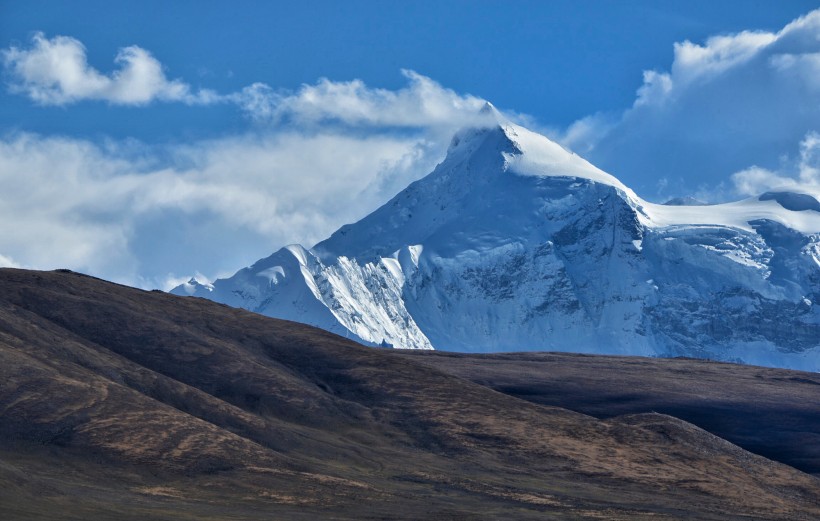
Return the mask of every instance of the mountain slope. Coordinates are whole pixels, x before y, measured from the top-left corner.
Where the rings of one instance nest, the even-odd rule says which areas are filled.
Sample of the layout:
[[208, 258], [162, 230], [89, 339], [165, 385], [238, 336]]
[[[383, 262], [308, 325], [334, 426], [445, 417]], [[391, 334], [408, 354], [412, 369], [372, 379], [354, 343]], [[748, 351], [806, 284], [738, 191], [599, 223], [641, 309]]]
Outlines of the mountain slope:
[[408, 350], [402, 350], [401, 355], [531, 402], [565, 408], [600, 418], [651, 412], [668, 414], [692, 423], [750, 451], [781, 462], [820, 477], [820, 415], [816, 409], [820, 394], [820, 374], [682, 358], [662, 359], [557, 353], [511, 353], [484, 355]]
[[468, 351], [568, 350], [581, 352], [700, 357], [820, 371], [820, 367], [820, 232], [820, 205], [813, 194], [778, 192], [723, 205], [695, 206], [656, 205], [642, 200], [619, 181], [544, 137], [503, 120], [492, 127], [463, 130], [453, 140], [445, 160], [433, 171], [356, 224], [346, 225], [310, 250], [292, 245], [227, 279], [205, 286], [194, 282], [175, 288], [174, 293], [201, 296], [271, 316], [303, 321], [372, 345]]
[[76, 274], [2, 269], [0, 273], [0, 515], [4, 519], [494, 519], [593, 518], [622, 519], [812, 519], [820, 515], [820, 486], [815, 478], [750, 453], [686, 422], [661, 414], [637, 414], [600, 420], [561, 408], [533, 404], [402, 356], [398, 351], [365, 348], [315, 328], [269, 318], [199, 299], [183, 299], [158, 292], [144, 292]]

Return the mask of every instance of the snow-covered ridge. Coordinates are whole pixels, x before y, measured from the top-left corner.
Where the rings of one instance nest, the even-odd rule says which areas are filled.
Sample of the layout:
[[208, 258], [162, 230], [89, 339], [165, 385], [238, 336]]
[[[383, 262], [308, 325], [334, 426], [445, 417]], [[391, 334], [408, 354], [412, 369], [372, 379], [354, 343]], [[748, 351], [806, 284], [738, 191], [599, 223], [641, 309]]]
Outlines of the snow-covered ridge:
[[516, 148], [515, 153], [504, 153], [509, 171], [522, 175], [570, 177], [580, 178], [614, 187], [624, 193], [648, 219], [644, 222], [649, 226], [711, 225], [730, 226], [752, 231], [753, 227], [748, 223], [761, 219], [770, 219], [805, 233], [820, 233], [820, 203], [814, 194], [784, 191], [768, 193], [735, 202], [710, 205], [661, 205], [644, 201], [615, 177], [599, 169], [584, 159], [543, 136], [509, 122], [502, 122], [499, 127]]
[[[754, 228], [750, 223], [763, 219], [771, 220], [803, 233], [811, 234], [820, 232], [820, 211], [814, 210], [802, 211], [791, 209], [794, 207], [785, 207], [776, 199], [762, 199], [758, 197], [752, 197], [739, 201], [721, 204], [698, 206], [669, 206], [643, 202], [643, 209], [650, 217], [650, 224], [660, 227], [679, 225], [714, 225], [734, 227], [753, 232]], [[803, 195], [817, 202], [812, 196], [805, 194], [788, 194], [792, 195]]]
[[553, 350], [650, 355], [685, 355], [820, 370], [820, 205], [815, 194], [778, 191], [730, 203], [715, 205], [660, 205], [644, 201], [620, 181], [543, 136], [504, 120], [490, 107], [486, 110], [492, 125], [460, 131], [452, 141], [446, 158], [426, 177], [414, 183], [358, 223], [345, 226], [309, 250], [291, 245], [226, 279], [219, 279], [209, 286], [194, 282], [175, 288], [174, 293], [201, 296], [268, 315], [309, 323], [372, 345], [476, 351]]
[[517, 153], [505, 154], [508, 169], [513, 172], [522, 175], [574, 177], [586, 179], [615, 187], [637, 200], [637, 196], [615, 177], [599, 169], [578, 155], [567, 150], [544, 136], [508, 122], [500, 125], [501, 129], [507, 137], [515, 146]]

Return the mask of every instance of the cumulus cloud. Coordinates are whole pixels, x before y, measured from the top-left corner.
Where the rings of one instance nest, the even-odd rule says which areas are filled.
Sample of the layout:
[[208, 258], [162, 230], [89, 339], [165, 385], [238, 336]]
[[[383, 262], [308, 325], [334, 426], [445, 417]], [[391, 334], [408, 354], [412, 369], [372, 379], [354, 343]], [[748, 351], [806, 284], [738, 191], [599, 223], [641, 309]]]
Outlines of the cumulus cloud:
[[421, 136], [392, 137], [383, 135], [351, 137], [340, 133], [288, 133], [249, 134], [156, 150], [136, 143], [109, 143], [104, 146], [82, 140], [19, 134], [0, 140], [0, 182], [4, 188], [0, 201], [0, 265], [22, 265], [45, 269], [66, 267], [134, 285], [160, 288], [200, 269], [211, 277], [226, 274], [293, 241], [310, 245], [328, 235], [340, 225], [358, 219], [392, 195], [392, 191], [431, 170], [442, 151]]
[[736, 193], [743, 195], [752, 195], [771, 190], [786, 189], [806, 191], [820, 194], [820, 134], [816, 132], [811, 132], [801, 141], [799, 155], [796, 161], [787, 161], [777, 172], [756, 166], [750, 167], [732, 175], [732, 180]]
[[468, 95], [461, 95], [414, 71], [403, 70], [402, 74], [408, 79], [408, 86], [395, 91], [368, 87], [362, 80], [339, 82], [322, 79], [314, 85], [303, 85], [296, 93], [280, 94], [264, 84], [251, 85], [232, 98], [242, 105], [253, 117], [277, 121], [287, 119], [302, 124], [311, 124], [338, 121], [350, 125], [416, 127], [467, 125], [485, 123], [487, 118], [478, 113], [486, 102], [480, 98]]
[[[310, 245], [324, 238], [341, 225], [359, 219], [414, 180], [431, 171], [442, 156], [450, 135], [462, 124], [488, 122], [487, 115], [476, 115], [483, 102], [476, 97], [459, 95], [418, 74], [407, 72], [408, 86], [394, 91], [369, 88], [361, 82], [320, 82], [291, 93], [275, 93], [260, 85], [253, 88], [254, 95], [244, 98], [259, 115], [272, 121], [286, 118], [291, 124], [262, 126], [243, 134], [185, 144], [149, 146], [133, 141], [95, 143], [87, 140], [22, 133], [0, 137], [0, 253], [0, 262], [46, 269], [66, 267], [142, 287], [165, 287], [198, 270], [212, 277], [225, 275], [291, 242]], [[339, 123], [317, 125], [325, 120]]]
[[11, 80], [10, 86], [13, 91], [27, 95], [35, 102], [45, 105], [63, 105], [83, 100], [100, 100], [123, 105], [141, 105], [155, 100], [183, 102], [189, 104], [205, 104], [219, 101], [220, 97], [211, 91], [205, 90], [194, 92], [189, 85], [179, 80], [170, 80], [166, 77], [160, 62], [147, 51], [137, 46], [131, 46], [120, 49], [114, 60], [119, 69], [106, 76], [87, 63], [86, 49], [80, 41], [66, 36], [59, 36], [49, 39], [41, 32], [32, 37], [32, 46], [27, 49], [12, 47], [2, 51], [2, 58]]
[[21, 266], [12, 259], [1, 254], [0, 255], [0, 267], [20, 268]]
[[296, 242], [309, 245], [326, 237], [341, 225], [360, 218], [432, 168], [441, 157], [452, 133], [460, 126], [491, 123], [491, 115], [478, 113], [486, 102], [477, 97], [459, 94], [414, 71], [402, 71], [408, 84], [396, 90], [373, 88], [358, 80], [336, 82], [324, 79], [293, 91], [278, 90], [257, 82], [235, 93], [221, 94], [206, 90], [194, 91], [185, 81], [168, 79], [159, 60], [137, 45], [121, 49], [115, 60], [117, 70], [104, 74], [88, 64], [84, 45], [66, 35], [49, 38], [38, 32], [29, 48], [12, 47], [1, 52], [11, 89], [42, 105], [65, 105], [90, 99], [124, 105], [144, 105], [156, 100], [192, 104], [233, 103], [261, 124], [243, 134], [185, 144], [147, 146], [136, 141], [104, 142], [22, 133], [0, 137], [0, 263], [46, 269], [65, 267], [133, 285], [165, 288], [200, 271], [209, 277], [224, 276], [286, 244]]
[[[764, 172], [783, 177], [783, 157], [797, 157], [804, 152], [800, 143], [811, 139], [812, 132], [820, 131], [820, 10], [816, 10], [790, 23], [778, 32], [749, 31], [709, 38], [702, 44], [686, 41], [674, 45], [674, 58], [669, 71], [646, 71], [632, 107], [620, 114], [597, 114], [578, 121], [565, 132], [562, 143], [577, 151], [649, 197], [660, 179], [667, 179], [670, 185], [688, 186], [690, 190], [729, 182], [733, 172], [746, 172], [733, 178], [741, 191], [764, 185]], [[792, 170], [792, 181], [799, 184], [808, 181]]]
[[429, 130], [437, 128], [450, 132], [454, 129], [465, 126], [478, 126], [492, 123], [493, 119], [480, 111], [487, 101], [471, 95], [462, 95], [444, 87], [427, 77], [410, 70], [401, 70], [408, 82], [406, 86], [397, 90], [392, 90], [368, 87], [362, 80], [334, 81], [324, 78], [312, 85], [302, 85], [296, 92], [277, 91], [263, 83], [255, 83], [234, 94], [227, 95], [225, 99], [235, 103], [257, 122], [272, 124], [288, 123], [302, 128], [337, 124], [359, 128], [424, 128]]
[[256, 121], [267, 123], [290, 122], [301, 126], [335, 122], [353, 126], [448, 127], [480, 124], [487, 119], [478, 113], [485, 101], [475, 96], [459, 94], [412, 70], [401, 71], [408, 81], [407, 87], [396, 90], [370, 88], [362, 80], [338, 81], [323, 79], [312, 85], [304, 85], [295, 92], [278, 91], [260, 81], [233, 93], [220, 94], [210, 90], [193, 91], [190, 85], [178, 79], [171, 80], [166, 77], [161, 63], [146, 50], [135, 45], [120, 49], [114, 60], [118, 68], [110, 74], [104, 74], [89, 65], [85, 46], [78, 40], [66, 36], [46, 37], [42, 32], [33, 35], [31, 48], [12, 47], [2, 51], [2, 58], [9, 77], [11, 91], [25, 95], [41, 105], [64, 105], [86, 100], [95, 100], [124, 105], [144, 105], [156, 100], [189, 104], [234, 103]]

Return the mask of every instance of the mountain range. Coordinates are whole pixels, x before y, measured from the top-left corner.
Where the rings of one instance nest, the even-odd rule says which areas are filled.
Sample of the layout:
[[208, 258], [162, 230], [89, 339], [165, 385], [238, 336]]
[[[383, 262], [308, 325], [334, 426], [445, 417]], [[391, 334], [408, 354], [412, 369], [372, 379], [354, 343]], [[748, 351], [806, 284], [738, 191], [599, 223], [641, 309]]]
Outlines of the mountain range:
[[601, 519], [624, 520], [807, 520], [820, 518], [820, 416], [817, 412], [820, 382], [817, 374], [696, 360], [539, 353], [472, 355], [423, 350], [373, 349], [308, 325], [275, 319], [208, 301], [125, 287], [76, 273], [0, 269], [0, 520], [358, 520]]
[[820, 371], [820, 207], [815, 193], [780, 190], [726, 204], [704, 205], [690, 199], [675, 200], [666, 205], [647, 203], [619, 180], [543, 136], [506, 120], [488, 105], [487, 126], [465, 129], [454, 135], [445, 159], [427, 176], [415, 182], [359, 222], [344, 226], [311, 249], [292, 244], [226, 278], [210, 282], [193, 279], [171, 291], [178, 295], [199, 296], [266, 315], [310, 324], [366, 344], [396, 348], [480, 352], [531, 351], [562, 351], [671, 357], [682, 356]]

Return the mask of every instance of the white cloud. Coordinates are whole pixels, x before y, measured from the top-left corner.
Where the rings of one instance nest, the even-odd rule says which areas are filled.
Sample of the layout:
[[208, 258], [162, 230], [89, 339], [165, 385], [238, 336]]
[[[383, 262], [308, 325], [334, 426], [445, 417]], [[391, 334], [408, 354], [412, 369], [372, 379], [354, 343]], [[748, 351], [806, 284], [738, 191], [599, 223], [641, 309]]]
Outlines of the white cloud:
[[755, 166], [753, 166], [732, 175], [732, 180], [736, 192], [741, 195], [747, 196], [751, 196], [765, 192], [774, 189], [788, 189], [796, 187], [798, 183], [795, 179], [780, 175], [772, 171]]
[[189, 85], [179, 80], [169, 80], [165, 75], [161, 64], [147, 51], [137, 46], [131, 46], [120, 49], [114, 60], [119, 69], [107, 75], [100, 72], [88, 64], [85, 48], [81, 42], [71, 37], [59, 36], [49, 39], [42, 33], [36, 33], [32, 39], [32, 46], [28, 49], [13, 47], [2, 51], [3, 62], [10, 74], [12, 90], [29, 96], [33, 101], [45, 105], [63, 105], [83, 100], [103, 100], [114, 104], [133, 105], [147, 104], [154, 100], [183, 102], [189, 104], [204, 104], [216, 102], [221, 98], [213, 92], [204, 89], [194, 93]]
[[674, 57], [669, 89], [676, 88], [680, 89], [701, 79], [707, 80], [743, 63], [754, 57], [760, 50], [776, 40], [777, 36], [772, 33], [745, 31], [731, 36], [718, 36], [709, 38], [703, 46], [687, 41], [674, 44]]
[[[29, 266], [42, 269], [65, 267], [126, 283], [152, 287], [164, 285], [170, 273], [187, 274], [200, 270], [212, 277], [251, 262], [291, 242], [310, 244], [327, 236], [339, 226], [362, 217], [402, 187], [430, 170], [443, 152], [421, 135], [400, 137], [383, 135], [353, 137], [333, 132], [307, 134], [291, 131], [277, 134], [251, 134], [167, 148], [146, 159], [133, 160], [153, 154], [148, 146], [134, 154], [139, 145], [110, 143], [105, 147], [81, 140], [22, 134], [0, 140], [0, 243], [0, 264]], [[159, 156], [172, 158], [160, 164]]]
[[796, 161], [786, 162], [777, 172], [755, 166], [743, 170], [732, 175], [732, 180], [736, 192], [741, 195], [753, 195], [770, 190], [783, 189], [793, 189], [820, 194], [820, 135], [816, 132], [811, 132], [801, 141], [799, 155]]
[[322, 78], [314, 85], [303, 85], [297, 92], [288, 94], [278, 93], [265, 84], [256, 83], [229, 97], [257, 119], [279, 121], [285, 119], [301, 125], [332, 122], [340, 122], [347, 125], [362, 126], [428, 127], [435, 126], [451, 127], [486, 123], [487, 119], [478, 113], [486, 102], [478, 97], [458, 94], [430, 79], [413, 71], [403, 69], [402, 74], [408, 79], [408, 86], [398, 90], [371, 88], [360, 80], [337, 82]]
[[[480, 100], [469, 96], [462, 97], [415, 73], [408, 73], [408, 86], [396, 91], [370, 89], [360, 82], [335, 83], [325, 80], [291, 94], [276, 94], [258, 85], [257, 109], [269, 119], [288, 118], [292, 124], [265, 126], [244, 134], [181, 145], [149, 146], [133, 141], [95, 143], [85, 140], [20, 133], [0, 139], [0, 249], [8, 261], [43, 269], [64, 267], [143, 287], [163, 287], [198, 270], [212, 277], [228, 273], [291, 242], [309, 245], [326, 237], [341, 225], [361, 218], [418, 177], [431, 171], [443, 154], [449, 138], [459, 125], [488, 121], [475, 113]], [[333, 120], [335, 125], [313, 125], [324, 119]], [[414, 103], [424, 107], [414, 113], [409, 109]]]
[[1, 254], [0, 255], [0, 267], [20, 268], [21, 266], [16, 262], [12, 259], [8, 257]]
[[114, 61], [119, 68], [109, 74], [104, 74], [89, 65], [84, 44], [73, 38], [61, 35], [48, 39], [43, 33], [36, 33], [29, 49], [13, 47], [2, 51], [3, 62], [9, 74], [11, 90], [44, 105], [64, 105], [86, 100], [95, 100], [124, 105], [144, 105], [156, 100], [192, 104], [234, 103], [255, 120], [267, 123], [289, 122], [301, 126], [332, 122], [355, 126], [446, 127], [480, 124], [487, 120], [478, 114], [485, 101], [475, 96], [461, 95], [414, 71], [402, 70], [409, 83], [406, 87], [396, 90], [370, 88], [361, 80], [342, 81], [320, 80], [315, 85], [304, 85], [295, 92], [277, 91], [262, 82], [254, 83], [235, 93], [219, 94], [210, 90], [193, 91], [190, 85], [180, 80], [169, 80], [165, 75], [162, 64], [146, 50], [134, 45], [120, 49]]
[[595, 147], [610, 131], [614, 127], [619, 123], [619, 120], [611, 114], [599, 113], [583, 118], [572, 123], [562, 135], [555, 133], [551, 136], [581, 155], [585, 155], [591, 152]]
[[463, 125], [487, 124], [492, 118], [478, 113], [485, 102], [474, 96], [460, 95], [413, 71], [403, 71], [408, 85], [396, 90], [371, 88], [359, 80], [336, 82], [324, 79], [293, 92], [279, 91], [257, 82], [235, 93], [222, 95], [209, 91], [194, 92], [187, 83], [166, 78], [161, 65], [149, 52], [135, 45], [122, 49], [116, 57], [117, 70], [105, 75], [87, 64], [86, 49], [78, 40], [61, 35], [50, 39], [38, 32], [27, 50], [13, 47], [1, 52], [13, 89], [44, 105], [64, 105], [85, 100], [99, 100], [114, 104], [141, 105], [157, 100], [197, 104], [223, 102], [236, 104], [263, 125], [248, 133], [184, 145], [148, 146], [132, 141], [97, 143], [91, 141], [23, 133], [0, 137], [0, 244], [0, 261], [44, 269], [68, 268], [143, 287], [166, 287], [198, 270], [211, 277], [222, 276], [293, 241], [309, 245], [326, 237], [342, 224], [361, 218], [415, 179], [432, 170], [453, 132]]
[[262, 122], [267, 122], [273, 120], [277, 117], [277, 105], [282, 96], [278, 94], [269, 86], [263, 83], [257, 82], [251, 85], [246, 87], [241, 91], [230, 96], [231, 100], [237, 104], [250, 116], [255, 120]]
[[[748, 31], [709, 38], [702, 44], [686, 41], [674, 45], [674, 58], [669, 71], [646, 71], [632, 107], [620, 114], [599, 114], [577, 121], [563, 136], [563, 144], [586, 155], [593, 162], [617, 176], [647, 197], [652, 197], [659, 178], [667, 178], [670, 185], [694, 187], [715, 186], [730, 180], [731, 173], [747, 171], [733, 179], [742, 191], [765, 185], [763, 171], [782, 178], [781, 158], [797, 156], [800, 141], [820, 129], [820, 9], [792, 22], [777, 32]], [[799, 184], [805, 182], [792, 168], [792, 179]]]

